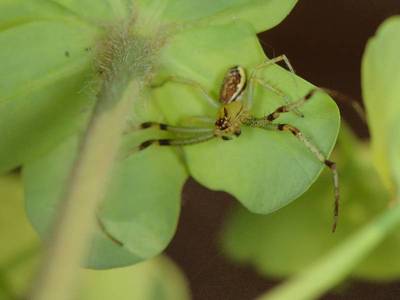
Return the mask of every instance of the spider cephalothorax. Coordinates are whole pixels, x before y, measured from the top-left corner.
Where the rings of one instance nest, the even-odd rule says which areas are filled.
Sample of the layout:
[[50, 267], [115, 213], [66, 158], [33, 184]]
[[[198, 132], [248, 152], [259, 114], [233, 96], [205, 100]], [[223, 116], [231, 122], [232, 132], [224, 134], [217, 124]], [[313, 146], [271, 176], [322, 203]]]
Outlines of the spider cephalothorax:
[[220, 91], [219, 101], [222, 105], [218, 111], [216, 120], [214, 133], [216, 137], [221, 137], [224, 139], [229, 139], [232, 134], [239, 136], [241, 132], [241, 126], [245, 120], [249, 117], [249, 115], [242, 101], [239, 101], [245, 90], [247, 83], [246, 73], [244, 68], [240, 66], [234, 66], [228, 70], [224, 78]]
[[224, 105], [218, 110], [217, 119], [215, 123], [215, 128], [214, 133], [217, 137], [221, 137], [225, 139], [229, 138], [233, 134], [239, 136], [241, 132], [241, 127], [244, 122], [249, 118], [249, 114], [241, 101], [236, 101]]

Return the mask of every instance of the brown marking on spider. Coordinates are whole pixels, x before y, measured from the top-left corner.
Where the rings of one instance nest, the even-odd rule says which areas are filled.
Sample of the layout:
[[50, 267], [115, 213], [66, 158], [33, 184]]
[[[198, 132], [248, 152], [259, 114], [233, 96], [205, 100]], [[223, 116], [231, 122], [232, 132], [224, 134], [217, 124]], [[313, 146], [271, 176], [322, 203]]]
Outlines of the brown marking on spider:
[[235, 66], [230, 68], [226, 74], [224, 78], [223, 82], [221, 86], [219, 98], [220, 102], [226, 104], [230, 103], [238, 99], [242, 94], [246, 87], [247, 80], [246, 79], [246, 74], [245, 69], [239, 66]]

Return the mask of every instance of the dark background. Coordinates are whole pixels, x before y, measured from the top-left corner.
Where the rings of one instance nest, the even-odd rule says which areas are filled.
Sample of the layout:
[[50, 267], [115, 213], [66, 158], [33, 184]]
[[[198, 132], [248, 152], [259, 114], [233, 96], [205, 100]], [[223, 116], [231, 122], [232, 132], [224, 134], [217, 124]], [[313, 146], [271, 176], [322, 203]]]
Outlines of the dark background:
[[[360, 75], [361, 58], [368, 38], [372, 36], [381, 22], [391, 15], [400, 14], [400, 0], [300, 0], [295, 8], [285, 20], [275, 28], [259, 35], [267, 53], [270, 57], [285, 53], [299, 75], [318, 86], [332, 88], [359, 100], [361, 99]], [[249, 267], [236, 265], [226, 260], [217, 248], [217, 236], [225, 215], [235, 202], [233, 198], [225, 193], [209, 191], [192, 180], [188, 181], [183, 190], [183, 202], [182, 211], [176, 236], [166, 251], [181, 267], [188, 279], [195, 300], [236, 299], [251, 299], [279, 283], [262, 277]], [[325, 300], [364, 299], [400, 299], [400, 282], [380, 284], [350, 281], [340, 292], [328, 294], [321, 298]], [[360, 137], [368, 138], [367, 128], [350, 108], [339, 103], [343, 115]]]

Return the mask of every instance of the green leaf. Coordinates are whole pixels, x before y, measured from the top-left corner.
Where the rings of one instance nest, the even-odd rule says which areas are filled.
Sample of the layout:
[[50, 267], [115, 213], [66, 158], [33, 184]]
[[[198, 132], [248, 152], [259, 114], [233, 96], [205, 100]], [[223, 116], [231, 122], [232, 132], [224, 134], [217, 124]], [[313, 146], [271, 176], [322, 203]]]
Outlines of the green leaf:
[[[241, 263], [251, 264], [263, 275], [281, 278], [297, 273], [311, 265], [316, 259], [321, 258], [333, 248], [341, 243], [344, 239], [367, 223], [377, 214], [387, 209], [387, 203], [390, 199], [371, 163], [370, 154], [365, 146], [359, 142], [345, 129], [340, 136], [338, 150], [335, 154], [340, 174], [342, 203], [337, 231], [333, 236], [329, 231], [332, 218], [330, 175], [326, 171], [305, 194], [292, 204], [271, 215], [265, 216], [252, 214], [243, 209], [236, 208], [228, 219], [222, 237], [222, 246], [226, 254], [232, 259]], [[398, 257], [400, 249], [400, 237], [396, 232], [389, 236], [351, 272], [354, 277], [371, 280], [392, 280], [400, 277], [400, 263]]]
[[[2, 65], [0, 72], [0, 132], [2, 138], [2, 146], [0, 152], [0, 172], [9, 170], [45, 152], [58, 143], [65, 137], [75, 132], [84, 125], [87, 117], [82, 111], [89, 111], [92, 101], [85, 89], [90, 90], [92, 54], [85, 50], [92, 49], [102, 29], [104, 22], [121, 19], [130, 15], [132, 9], [136, 8], [131, 1], [119, 0], [98, 1], [90, 0], [25, 1], [19, 0], [3, 0], [0, 4], [0, 42], [3, 46], [0, 50], [0, 58]], [[177, 21], [184, 22], [188, 19], [211, 18], [223, 22], [236, 18], [254, 21], [254, 26], [259, 30], [274, 26], [290, 11], [296, 1], [259, 1], [251, 3], [244, 1], [202, 4], [198, 7], [186, 1], [172, 1], [167, 4], [165, 21]], [[143, 1], [137, 4], [140, 12], [149, 13], [149, 4], [161, 5], [147, 1]]]
[[[229, 0], [217, 1], [209, 0], [205, 1], [187, 0], [173, 0], [168, 2], [161, 17], [167, 22], [176, 23], [181, 23], [181, 22], [195, 26], [223, 24], [229, 23], [235, 20], [240, 20], [245, 21], [252, 25], [256, 32], [261, 32], [271, 28], [277, 25], [286, 17], [296, 4], [298, 0], [235, 0], [233, 1]], [[139, 0], [139, 8], [146, 13], [146, 10], [150, 10], [154, 9], [154, 1]]]
[[68, 135], [82, 127], [87, 117], [85, 111], [90, 109], [92, 101], [87, 93], [82, 90], [82, 82], [89, 86], [90, 79], [89, 74], [91, 66], [89, 53], [85, 49], [93, 44], [93, 40], [97, 37], [98, 31], [93, 28], [74, 21], [65, 22], [38, 20], [11, 27], [5, 30], [0, 31], [0, 58], [2, 65], [0, 72], [0, 132], [2, 139], [2, 146], [0, 150], [0, 171], [8, 170], [41, 153], [54, 145]]
[[[316, 179], [323, 168], [322, 164], [295, 138], [291, 134], [245, 128], [239, 138], [229, 141], [215, 140], [202, 144], [184, 147], [187, 162], [191, 175], [202, 184], [211, 189], [225, 191], [237, 197], [249, 210], [259, 213], [269, 213], [284, 206], [306, 191]], [[250, 69], [266, 60], [252, 27], [246, 23], [238, 21], [234, 23], [193, 30], [177, 35], [174, 40], [163, 52], [162, 63], [169, 74], [193, 80], [201, 84], [215, 97], [218, 93], [223, 76], [229, 67], [239, 64]], [[305, 116], [301, 118], [291, 113], [281, 117], [278, 122], [289, 123], [298, 127], [327, 155], [332, 151], [339, 128], [339, 113], [335, 104], [326, 94], [318, 93], [301, 109]], [[170, 124], [178, 124], [187, 117], [205, 115], [215, 120], [218, 111], [203, 100], [197, 89], [177, 83], [168, 83], [154, 91], [154, 99]], [[297, 77], [295, 83], [292, 74], [275, 65], [267, 68], [260, 76], [281, 89], [294, 99], [304, 96], [313, 86]], [[258, 86], [255, 92], [255, 103], [252, 114], [261, 117], [283, 104], [283, 100], [272, 93]]]
[[1, 240], [7, 242], [3, 242], [0, 253], [0, 266], [6, 265], [12, 256], [16, 255], [14, 254], [22, 249], [31, 247], [38, 241], [35, 234], [27, 220], [24, 213], [23, 190], [19, 177], [14, 175], [0, 176], [0, 198], [1, 202], [0, 221], [0, 232]]
[[19, 0], [2, 0], [0, 4], [0, 30], [5, 30], [9, 28], [19, 26], [30, 22], [42, 20], [48, 20], [57, 18], [74, 19], [69, 12], [65, 10], [60, 6], [52, 2], [44, 0], [35, 0], [31, 1]]
[[1, 206], [0, 215], [0, 238], [2, 242], [0, 250], [0, 298], [2, 293], [7, 291], [22, 297], [26, 291], [30, 284], [34, 261], [32, 260], [33, 256], [39, 247], [39, 242], [35, 233], [32, 229], [25, 215], [23, 199], [23, 188], [19, 176], [13, 175], [9, 175], [0, 177], [0, 202]]
[[68, 22], [71, 21], [85, 23], [92, 26], [100, 26], [99, 22], [110, 21], [117, 18], [126, 17], [132, 4], [130, 0], [105, 0], [101, 1], [91, 0], [33, 0], [29, 1], [23, 0], [2, 0], [0, 4], [0, 28], [16, 26], [26, 23], [47, 20], [55, 20]]
[[99, 25], [98, 22], [102, 22], [113, 21], [132, 16], [131, 15], [131, 9], [134, 2], [133, 0], [104, 0], [100, 1], [96, 0], [55, 0], [51, 2], [53, 2], [61, 7], [67, 11], [77, 15], [88, 22]]
[[325, 293], [328, 289], [333, 287], [346, 277], [347, 274], [386, 237], [388, 233], [392, 232], [400, 223], [400, 205], [397, 206], [382, 213], [366, 226], [362, 228], [349, 237], [346, 241], [331, 251], [323, 258], [315, 262], [309, 267], [302, 271], [300, 273], [270, 292], [267, 293], [256, 299], [261, 300], [277, 300], [296, 299], [301, 300], [316, 299]]
[[[21, 96], [5, 102], [3, 113], [8, 119], [9, 106], [24, 107], [17, 111], [13, 127], [4, 133], [8, 146], [0, 156], [4, 160], [3, 169], [9, 169], [23, 162], [28, 214], [35, 227], [44, 236], [54, 215], [60, 195], [77, 148], [78, 138], [77, 132], [85, 125], [92, 101], [86, 92], [90, 75], [90, 55], [84, 50], [93, 44], [101, 31], [90, 22], [103, 11], [102, 4], [93, 13], [93, 18], [87, 17], [76, 1], [59, 1], [75, 18], [60, 21], [61, 27], [72, 28], [77, 32], [70, 35], [77, 40], [73, 48], [66, 48], [70, 41], [68, 37], [57, 45], [61, 45], [57, 53], [52, 46], [55, 38], [51, 33], [45, 40], [50, 42], [48, 56], [56, 61], [47, 68], [47, 63], [40, 69], [33, 63], [28, 73], [20, 83], [15, 78], [9, 82], [21, 90]], [[87, 265], [96, 268], [114, 267], [133, 263], [158, 254], [167, 244], [175, 229], [179, 208], [179, 193], [186, 175], [181, 163], [174, 150], [153, 148], [132, 157], [119, 165], [111, 183], [111, 189], [100, 214], [107, 231], [123, 243], [124, 247], [120, 248], [99, 231], [95, 237]], [[210, 188], [229, 191], [253, 211], [268, 213], [292, 201], [312, 184], [322, 169], [322, 165], [295, 139], [288, 134], [249, 129], [245, 131], [240, 139], [226, 143], [219, 140], [201, 145], [185, 148], [184, 152], [188, 167], [194, 177]], [[204, 23], [195, 24], [188, 30], [169, 38], [160, 58], [162, 70], [158, 75], [158, 80], [167, 75], [175, 75], [198, 81], [215, 95], [227, 68], [238, 63], [250, 68], [260, 63], [266, 59], [256, 37], [256, 30], [260, 30], [260, 16], [256, 17], [257, 9], [249, 9], [245, 2], [235, 2], [235, 9], [229, 10], [227, 4], [203, 14], [211, 17], [211, 11], [220, 16], [222, 25], [203, 27]], [[334, 145], [339, 125], [339, 117], [337, 107], [329, 97], [319, 93], [303, 110], [307, 118], [302, 119], [293, 115], [282, 117], [282, 122], [290, 122], [302, 129], [324, 153], [328, 154]], [[214, 119], [217, 111], [207, 107], [194, 90], [175, 84], [167, 84], [153, 92], [154, 99], [149, 107], [157, 106], [162, 113], [150, 117], [135, 110], [135, 117], [145, 121], [166, 119], [173, 123], [192, 115], [207, 115]], [[292, 74], [277, 66], [271, 66], [261, 74], [295, 99], [306, 94], [312, 86], [298, 78], [295, 84]], [[282, 100], [272, 93], [256, 88], [254, 114], [260, 116], [282, 104]], [[294, 5], [293, 1], [278, 6], [277, 1], [267, 1], [271, 11], [282, 13], [269, 15], [265, 24], [276, 24]], [[132, 139], [127, 138], [127, 144], [133, 146], [147, 138], [159, 137], [159, 133], [147, 131]], [[25, 87], [33, 75], [39, 80], [37, 91], [29, 91]], [[58, 77], [51, 73], [41, 81], [39, 74], [48, 74], [48, 69], [61, 70]], [[60, 49], [68, 62], [74, 59], [74, 64], [58, 61]], [[44, 23], [48, 21], [23, 24], [22, 29]], [[47, 43], [30, 41], [40, 49]], [[31, 59], [30, 54], [25, 52], [20, 55], [25, 60]], [[243, 177], [225, 175], [243, 173]], [[256, 8], [261, 9], [262, 3], [257, 1]], [[245, 162], [247, 157], [255, 158], [249, 163]], [[243, 20], [227, 22], [230, 18]], [[256, 23], [250, 24], [248, 19], [254, 19]], [[74, 82], [62, 89], [70, 80]], [[10, 54], [17, 45], [9, 48]], [[282, 194], [282, 186], [288, 187]], [[203, 17], [207, 24], [212, 22]], [[51, 95], [45, 95], [49, 90]], [[62, 35], [57, 31], [56, 36]]]
[[[172, 149], [151, 149], [147, 151], [133, 155], [125, 160], [121, 160], [117, 166], [110, 183], [110, 189], [105, 198], [104, 205], [99, 213], [101, 219], [110, 234], [125, 245], [122, 247], [113, 242], [101, 232], [99, 227], [94, 239], [86, 265], [92, 268], [107, 268], [131, 264], [157, 255], [167, 246], [175, 231], [180, 208], [180, 192], [187, 175], [183, 167]], [[42, 157], [24, 166], [24, 183], [26, 191], [26, 204], [28, 216], [35, 228], [42, 237], [46, 236], [56, 211], [62, 190], [63, 184], [67, 179], [68, 170], [73, 161], [78, 145], [77, 137], [72, 137]], [[148, 137], [148, 133], [139, 137], [131, 136], [127, 138], [126, 146], [132, 148], [138, 143], [138, 139], [142, 140]]]
[[400, 113], [400, 63], [398, 57], [400, 50], [400, 15], [387, 20], [381, 25], [376, 34], [368, 43], [364, 55], [362, 65], [362, 77], [363, 95], [368, 114], [368, 119], [371, 135], [374, 162], [376, 167], [388, 188], [393, 192], [396, 187], [398, 188], [400, 183], [400, 126], [398, 120]]
[[184, 276], [174, 263], [166, 257], [160, 256], [159, 257], [131, 267], [121, 268], [103, 271], [87, 270], [83, 271], [82, 287], [79, 293], [78, 299], [90, 300], [107, 299], [136, 299], [151, 300], [155, 299], [160, 300], [186, 300], [190, 299], [190, 295], [189, 288]]

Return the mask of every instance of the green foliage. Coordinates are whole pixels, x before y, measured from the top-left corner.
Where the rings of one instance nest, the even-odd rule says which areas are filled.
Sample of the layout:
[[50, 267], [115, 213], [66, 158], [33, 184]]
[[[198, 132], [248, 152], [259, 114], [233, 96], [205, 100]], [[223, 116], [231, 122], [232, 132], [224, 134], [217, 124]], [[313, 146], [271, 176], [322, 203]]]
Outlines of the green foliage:
[[399, 225], [400, 221], [400, 205], [398, 205], [390, 210], [386, 210], [367, 225], [363, 227], [351, 236], [321, 259], [314, 261], [312, 265], [297, 274], [287, 281], [270, 292], [256, 299], [260, 300], [278, 300], [295, 299], [302, 300], [317, 299], [345, 278], [347, 274], [357, 266], [375, 247], [381, 243], [383, 239]]
[[[157, 149], [148, 149], [150, 150], [133, 156], [127, 160], [120, 162], [110, 184], [110, 188], [106, 196], [100, 215], [109, 232], [119, 240], [124, 243], [124, 247], [117, 246], [110, 239], [100, 232], [100, 227], [93, 242], [87, 265], [94, 268], [103, 268], [127, 265], [154, 256], [164, 249], [174, 234], [180, 207], [180, 191], [186, 177], [185, 171], [174, 154], [170, 151], [163, 151], [156, 153]], [[24, 171], [24, 180], [26, 191], [26, 203], [28, 216], [41, 235], [45, 235], [57, 208], [57, 202], [62, 192], [62, 184], [68, 176], [67, 170], [73, 162], [73, 157], [78, 143], [77, 138], [71, 138], [59, 146], [47, 155], [25, 166]]]
[[62, 20], [44, 20], [40, 19], [36, 22], [28, 22], [21, 25], [8, 27], [0, 31], [0, 41], [1, 45], [0, 54], [2, 65], [0, 72], [1, 81], [0, 86], [0, 134], [2, 138], [2, 146], [0, 150], [0, 170], [5, 171], [15, 167], [30, 159], [59, 142], [68, 135], [82, 127], [87, 117], [82, 111], [89, 108], [92, 101], [88, 98], [88, 93], [83, 91], [82, 82], [89, 81], [90, 63], [90, 53], [84, 50], [93, 44], [97, 34], [96, 29], [83, 23], [72, 21], [66, 22]]
[[[176, 22], [191, 26], [223, 24], [230, 23], [235, 20], [243, 20], [252, 25], [255, 31], [260, 32], [271, 28], [275, 26], [283, 20], [296, 4], [297, 0], [288, 0], [284, 1], [276, 0], [229, 0], [215, 1], [211, 0], [201, 1], [174, 0], [169, 2], [161, 16], [164, 21], [168, 23], [172, 23]], [[144, 14], [149, 13], [153, 7], [155, 0], [151, 1], [147, 0], [138, 0], [139, 7]]]
[[[22, 182], [18, 176], [12, 175], [0, 177], [0, 199], [2, 208], [0, 212], [0, 235], [2, 239], [2, 246], [0, 250], [0, 299], [7, 299], [22, 298], [30, 286], [38, 263], [40, 245], [37, 236], [26, 219], [24, 208]], [[77, 299], [110, 299], [112, 295], [120, 299], [161, 299], [165, 300], [174, 299], [184, 300], [190, 298], [188, 286], [182, 273], [169, 258], [161, 256], [133, 267], [116, 269], [98, 272], [89, 270], [82, 270], [83, 277]]]
[[[244, 128], [240, 138], [227, 142], [216, 140], [184, 148], [186, 161], [191, 175], [202, 184], [211, 189], [225, 191], [234, 195], [251, 211], [261, 213], [268, 213], [285, 205], [296, 198], [312, 184], [323, 167], [320, 163], [305, 147], [289, 134]], [[249, 69], [263, 62], [266, 58], [251, 27], [243, 22], [235, 22], [228, 25], [213, 26], [184, 32], [176, 36], [173, 42], [165, 48], [163, 60], [170, 74], [180, 77], [189, 78], [202, 84], [213, 95], [217, 95], [224, 74], [229, 67], [236, 64], [244, 65]], [[282, 116], [281, 122], [288, 122], [302, 129], [324, 153], [329, 153], [334, 145], [339, 125], [339, 115], [335, 103], [326, 95], [318, 94], [302, 110], [307, 117], [301, 118], [294, 115]], [[168, 83], [154, 91], [155, 101], [169, 123], [176, 124], [181, 122], [189, 116], [204, 115], [214, 119], [218, 111], [209, 105], [195, 89], [178, 83]], [[294, 99], [306, 94], [313, 86], [298, 78], [295, 83], [292, 74], [277, 66], [270, 66], [259, 77], [270, 80]], [[254, 115], [261, 116], [281, 105], [283, 100], [261, 87], [257, 87], [255, 97]], [[196, 50], [196, 56], [191, 52]]]
[[[332, 199], [331, 176], [326, 171], [311, 188], [294, 203], [273, 214], [266, 216], [252, 214], [241, 208], [236, 208], [228, 219], [222, 236], [224, 252], [235, 261], [253, 265], [260, 273], [270, 276], [281, 278], [300, 272], [319, 258], [323, 258], [330, 250], [339, 245], [351, 234], [364, 226], [377, 214], [386, 210], [390, 197], [382, 184], [371, 163], [371, 156], [366, 145], [357, 141], [353, 135], [344, 128], [338, 142], [339, 146], [334, 156], [338, 164], [341, 182], [341, 195], [343, 200], [337, 232], [333, 236], [329, 231], [332, 214], [331, 197]], [[400, 277], [400, 264], [397, 258], [400, 250], [400, 235], [396, 232], [391, 235], [360, 264], [351, 272], [354, 277], [372, 280], [390, 280]], [[393, 263], [387, 265], [388, 260]]]
[[[338, 282], [349, 272], [354, 277], [372, 280], [390, 280], [400, 277], [400, 234], [390, 233], [399, 221], [399, 207], [387, 212], [387, 203], [397, 197], [400, 180], [400, 104], [400, 66], [398, 58], [400, 47], [400, 17], [393, 17], [385, 22], [368, 44], [363, 59], [363, 91], [371, 134], [371, 150], [345, 130], [340, 137], [340, 146], [334, 157], [339, 166], [343, 202], [338, 231], [333, 237], [330, 233], [333, 195], [330, 175], [326, 171], [313, 186], [324, 166], [300, 143], [289, 134], [245, 128], [241, 137], [229, 142], [218, 140], [179, 149], [153, 147], [139, 153], [131, 153], [145, 139], [170, 136], [155, 130], [129, 133], [123, 137], [123, 145], [102, 206], [96, 212], [108, 233], [124, 245], [117, 245], [98, 228], [94, 236], [86, 266], [98, 269], [129, 265], [156, 256], [167, 246], [175, 231], [180, 209], [180, 192], [188, 174], [210, 189], [226, 191], [234, 196], [245, 206], [234, 210], [225, 227], [222, 244], [225, 252], [234, 260], [253, 265], [263, 274], [281, 278], [293, 274], [300, 274], [273, 294], [270, 299], [287, 299], [287, 295], [306, 298], [316, 297]], [[70, 172], [98, 90], [95, 68], [100, 42], [110, 27], [114, 27], [135, 15], [139, 21], [139, 30], [143, 35], [160, 26], [159, 39], [165, 46], [158, 58], [159, 69], [154, 75], [154, 85], [137, 100], [131, 116], [134, 122], [155, 121], [182, 124], [191, 116], [207, 116], [214, 119], [217, 111], [205, 102], [197, 89], [164, 80], [171, 75], [196, 81], [216, 98], [226, 69], [234, 65], [242, 65], [249, 70], [267, 59], [256, 37], [257, 33], [277, 25], [295, 5], [295, 0], [173, 1], [139, 0], [64, 0], [44, 1], [1, 0], [0, 5], [0, 79], [0, 134], [2, 141], [0, 152], [0, 171], [5, 172], [22, 165], [27, 216], [41, 236], [46, 238]], [[3, 201], [0, 222], [7, 224], [0, 233], [6, 242], [0, 253], [0, 297], [23, 295], [35, 266], [37, 241], [26, 222], [22, 207], [22, 189], [19, 177], [0, 177], [0, 197]], [[172, 263], [164, 257], [134, 267], [100, 272], [84, 271], [85, 281], [80, 296], [84, 299], [98, 299], [119, 293], [127, 298], [154, 299], [189, 299], [186, 283]], [[319, 93], [301, 109], [305, 119], [290, 113], [281, 117], [280, 122], [294, 124], [328, 156], [332, 150], [339, 130], [339, 114], [335, 103], [326, 95]], [[306, 94], [312, 85], [274, 64], [261, 72], [261, 77], [282, 90], [294, 100]], [[261, 117], [283, 103], [282, 99], [261, 87], [256, 87], [253, 115]], [[299, 200], [269, 216], [255, 215], [251, 212], [267, 214], [284, 207], [300, 196]], [[371, 164], [373, 160], [383, 185]], [[369, 223], [378, 213], [383, 215]], [[317, 258], [319, 262], [309, 269]]]
[[23, 296], [29, 286], [32, 275], [32, 271], [36, 263], [35, 255], [39, 247], [39, 242], [35, 233], [26, 218], [24, 209], [23, 196], [23, 190], [20, 178], [14, 175], [0, 177], [0, 203], [1, 207], [0, 214], [0, 234], [1, 238], [0, 257], [0, 299], [8, 299], [14, 296]]
[[126, 300], [131, 299], [156, 300], [190, 300], [190, 294], [188, 285], [182, 273], [172, 261], [166, 257], [160, 256], [155, 258], [134, 266], [103, 271], [85, 270], [83, 272], [82, 288], [80, 290], [78, 299], [87, 300], [100, 300], [117, 299]]
[[368, 121], [371, 132], [371, 137], [374, 160], [377, 170], [392, 193], [398, 192], [398, 188], [400, 183], [400, 124], [399, 120], [400, 110], [400, 62], [398, 58], [398, 54], [400, 50], [400, 15], [389, 19], [382, 24], [377, 33], [368, 43], [364, 54], [362, 68], [362, 78], [363, 94], [368, 114]]
[[338, 163], [341, 176], [341, 193], [343, 201], [338, 231], [333, 237], [322, 230], [327, 227], [326, 220], [328, 213], [325, 200], [327, 196], [326, 185], [328, 179], [325, 175], [305, 194], [293, 204], [270, 216], [256, 216], [242, 210], [234, 211], [225, 227], [222, 245], [226, 253], [235, 260], [254, 265], [261, 272], [270, 276], [281, 277], [293, 274], [292, 278], [269, 293], [262, 295], [259, 299], [272, 300], [295, 299], [315, 299], [340, 282], [349, 274], [355, 277], [371, 280], [394, 280], [400, 276], [400, 266], [398, 258], [400, 247], [400, 235], [394, 229], [399, 229], [400, 213], [398, 186], [400, 170], [399, 143], [399, 127], [398, 123], [400, 90], [399, 91], [400, 67], [398, 60], [398, 54], [400, 50], [400, 17], [393, 17], [383, 23], [376, 35], [368, 43], [363, 60], [363, 93], [368, 113], [368, 124], [371, 129], [371, 149], [365, 144], [358, 143], [345, 129], [339, 140], [339, 148], [335, 156]]
[[[255, 34], [279, 23], [294, 5], [296, 1], [241, 1], [200, 4], [196, 1], [172, 1], [160, 3], [152, 1], [139, 1], [135, 7], [128, 1], [83, 1], [54, 1], [50, 3], [38, 0], [17, 5], [7, 1], [0, 5], [8, 14], [0, 14], [0, 37], [8, 45], [0, 50], [0, 57], [13, 57], [0, 72], [8, 80], [3, 84], [8, 88], [0, 90], [0, 127], [4, 142], [0, 155], [0, 169], [5, 170], [24, 164], [24, 181], [29, 219], [44, 237], [53, 218], [76, 152], [82, 129], [86, 125], [96, 91], [93, 85], [93, 62], [98, 40], [105, 32], [101, 20], [117, 20], [130, 14], [130, 8], [138, 12], [139, 21], [156, 14], [165, 28], [172, 22], [177, 30], [168, 39], [159, 59], [160, 70], [156, 75], [156, 81], [162, 81], [168, 74], [197, 81], [215, 96], [225, 72], [231, 65], [240, 64], [250, 69], [266, 59]], [[183, 155], [175, 149], [149, 149], [119, 162], [110, 184], [104, 205], [98, 213], [110, 233], [125, 245], [121, 248], [98, 231], [94, 240], [87, 265], [98, 268], [126, 265], [151, 257], [162, 251], [174, 233], [179, 211], [179, 193], [187, 175], [185, 167], [193, 177], [209, 188], [226, 191], [236, 196], [246, 207], [255, 212], [267, 213], [276, 210], [292, 201], [309, 188], [316, 179], [323, 167], [306, 148], [289, 134], [247, 128], [240, 138], [229, 142], [216, 141], [184, 148]], [[215, 118], [216, 110], [207, 106], [196, 90], [177, 84], [168, 83], [148, 91], [148, 98], [136, 102], [134, 121], [166, 121], [175, 124], [190, 116], [203, 115]], [[336, 106], [327, 95], [319, 94], [302, 109], [306, 117], [302, 119], [291, 114], [282, 117], [282, 122], [289, 122], [299, 127], [324, 153], [329, 154], [335, 142], [339, 125], [339, 114]], [[262, 76], [287, 93], [294, 100], [310, 91], [311, 85], [277, 66], [271, 66], [262, 72]], [[255, 92], [256, 101], [253, 113], [259, 117], [282, 104], [282, 99], [258, 86]], [[146, 138], [157, 137], [160, 133], [148, 132], [124, 136], [123, 156]]]

